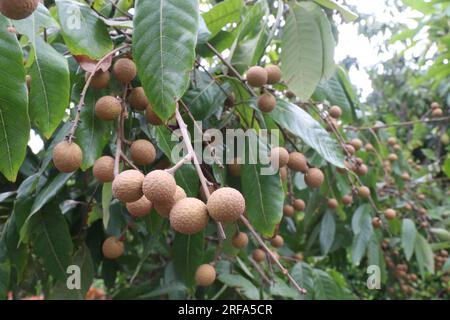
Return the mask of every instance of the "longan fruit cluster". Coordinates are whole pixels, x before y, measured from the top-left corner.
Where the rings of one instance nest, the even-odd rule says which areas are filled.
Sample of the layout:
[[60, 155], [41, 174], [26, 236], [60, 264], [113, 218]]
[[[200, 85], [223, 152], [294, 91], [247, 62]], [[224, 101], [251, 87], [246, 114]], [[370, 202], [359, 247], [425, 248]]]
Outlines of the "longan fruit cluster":
[[443, 111], [439, 103], [437, 102], [433, 102], [431, 105], [431, 117], [434, 118], [438, 118], [443, 116]]
[[263, 112], [267, 113], [272, 112], [276, 105], [276, 99], [274, 95], [265, 88], [266, 85], [272, 85], [277, 83], [281, 81], [282, 76], [281, 71], [279, 67], [275, 65], [269, 65], [264, 68], [259, 66], [254, 66], [248, 69], [246, 73], [246, 78], [247, 82], [250, 86], [255, 87], [262, 88], [262, 94], [258, 97], [257, 101], [257, 105], [259, 109]]

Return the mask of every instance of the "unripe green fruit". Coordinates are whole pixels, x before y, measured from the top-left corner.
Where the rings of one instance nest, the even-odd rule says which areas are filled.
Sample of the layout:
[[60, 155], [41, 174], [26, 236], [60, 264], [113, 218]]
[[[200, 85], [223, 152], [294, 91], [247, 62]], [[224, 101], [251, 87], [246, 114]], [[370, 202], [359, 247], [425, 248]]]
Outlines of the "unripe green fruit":
[[293, 171], [295, 171], [305, 173], [308, 171], [308, 167], [306, 158], [302, 153], [298, 152], [291, 152], [289, 155], [289, 160], [287, 166]]
[[145, 177], [142, 188], [145, 196], [154, 204], [164, 203], [168, 203], [172, 201], [176, 192], [176, 182], [173, 176], [169, 173], [165, 171], [161, 170], [154, 170], [147, 174]]
[[145, 111], [147, 107], [149, 104], [148, 98], [147, 98], [143, 88], [141, 87], [135, 87], [137, 88], [133, 88], [128, 98], [131, 108], [132, 108], [138, 111]]
[[285, 148], [281, 147], [276, 147], [271, 149], [270, 158], [273, 165], [276, 161], [277, 158], [278, 160], [278, 169], [287, 165], [289, 161], [289, 154], [287, 150]]
[[83, 154], [81, 149], [78, 145], [73, 142], [71, 143], [65, 140], [56, 145], [53, 150], [53, 162], [56, 168], [61, 172], [65, 173], [69, 173], [74, 172], [79, 169], [82, 163], [83, 158]]
[[113, 158], [109, 156], [103, 156], [101, 157], [95, 161], [93, 168], [93, 174], [95, 178], [99, 181], [104, 183], [106, 182], [110, 182], [114, 180], [114, 162], [115, 164], [114, 158]]
[[247, 247], [249, 241], [248, 236], [246, 233], [242, 232], [238, 232], [233, 236], [232, 243], [233, 247], [237, 248], [238, 249], [242, 249], [246, 247]]
[[249, 85], [253, 87], [261, 87], [267, 84], [268, 79], [268, 75], [267, 71], [263, 68], [259, 66], [254, 66], [250, 68], [249, 69], [246, 74], [246, 78]]
[[441, 137], [440, 139], [442, 144], [444, 145], [448, 145], [450, 141], [450, 137], [449, 136], [447, 133], [444, 133]]
[[195, 198], [186, 198], [177, 202], [174, 206], [170, 212], [170, 225], [174, 230], [183, 234], [193, 234], [197, 233], [201, 231], [207, 226], [208, 220], [208, 213], [206, 205], [201, 201]]
[[102, 120], [108, 121], [117, 119], [122, 111], [122, 106], [120, 101], [114, 97], [110, 96], [104, 96], [98, 100], [95, 106], [95, 112], [97, 117]]
[[263, 112], [264, 112], [268, 113], [273, 111], [273, 110], [276, 106], [276, 98], [270, 93], [268, 93], [266, 92], [259, 97], [257, 101], [258, 108]]
[[269, 65], [265, 67], [266, 73], [267, 71], [268, 77], [267, 84], [275, 84], [279, 82], [280, 82], [282, 75], [280, 68], [276, 65]]
[[200, 286], [209, 286], [215, 281], [216, 277], [216, 271], [214, 267], [208, 264], [204, 264], [199, 266], [196, 272], [195, 276], [196, 284]]
[[152, 207], [152, 203], [144, 196], [142, 196], [138, 201], [126, 203], [126, 207], [129, 212], [132, 216], [137, 218], [145, 216], [149, 214], [150, 214]]
[[21, 20], [26, 18], [30, 16], [36, 9], [39, 3], [39, 0], [0, 0], [0, 12], [5, 16], [11, 19], [17, 20]]
[[126, 203], [130, 202], [134, 202], [140, 199], [143, 196], [142, 187], [144, 176], [140, 171], [136, 170], [126, 170], [117, 175], [114, 180], [112, 186], [112, 193], [114, 197], [121, 201]]
[[135, 64], [131, 59], [125, 58], [121, 58], [114, 63], [113, 70], [114, 77], [120, 82], [123, 84], [127, 84], [131, 82], [137, 75], [137, 69]]
[[245, 200], [241, 193], [237, 190], [232, 188], [227, 187], [223, 187], [213, 192], [209, 198], [207, 202], [207, 206], [209, 214], [214, 220], [224, 223], [232, 222], [238, 220], [245, 210]]
[[324, 181], [324, 175], [322, 171], [320, 169], [316, 168], [313, 168], [309, 169], [304, 178], [306, 185], [312, 188], [319, 188], [322, 184]]
[[137, 165], [148, 165], [154, 162], [156, 158], [156, 151], [152, 143], [146, 140], [140, 139], [133, 142], [130, 148], [130, 152], [133, 162]]
[[282, 247], [284, 244], [284, 239], [279, 235], [275, 236], [275, 237], [271, 239], [271, 243], [273, 247], [278, 248]]
[[123, 255], [124, 251], [124, 243], [115, 237], [113, 236], [108, 238], [103, 242], [102, 249], [102, 251], [105, 258], [110, 259], [116, 259]]

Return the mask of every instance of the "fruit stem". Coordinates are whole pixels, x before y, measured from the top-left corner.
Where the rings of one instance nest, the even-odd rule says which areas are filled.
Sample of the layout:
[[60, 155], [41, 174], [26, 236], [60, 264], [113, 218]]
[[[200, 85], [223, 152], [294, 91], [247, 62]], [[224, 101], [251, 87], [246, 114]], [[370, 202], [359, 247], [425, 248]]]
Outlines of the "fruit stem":
[[372, 127], [356, 127], [350, 126], [344, 127], [345, 130], [360, 131], [366, 130], [370, 130], [386, 128], [394, 127], [407, 126], [413, 125], [419, 123], [424, 123], [435, 122], [446, 121], [450, 120], [450, 116], [446, 116], [446, 117], [433, 118], [411, 121], [395, 123], [382, 125], [376, 125]]

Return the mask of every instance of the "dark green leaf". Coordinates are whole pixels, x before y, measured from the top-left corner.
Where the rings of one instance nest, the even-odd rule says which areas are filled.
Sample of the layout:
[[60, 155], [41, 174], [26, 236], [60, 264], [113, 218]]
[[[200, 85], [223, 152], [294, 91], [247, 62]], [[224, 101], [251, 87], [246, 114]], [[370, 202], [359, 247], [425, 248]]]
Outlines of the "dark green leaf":
[[68, 180], [74, 173], [59, 173], [37, 196], [31, 211], [31, 215], [35, 214], [38, 211], [56, 195], [64, 186]]
[[320, 243], [322, 251], [322, 252], [325, 256], [329, 251], [334, 241], [336, 229], [336, 225], [333, 213], [329, 210], [323, 217], [321, 222], [320, 239]]
[[245, 278], [239, 275], [229, 274], [222, 274], [218, 276], [218, 280], [230, 287], [234, 287], [238, 291], [246, 297], [251, 300], [259, 300], [260, 296], [258, 288], [251, 282]]
[[414, 247], [415, 247], [417, 231], [415, 225], [415, 223], [411, 220], [406, 218], [402, 220], [402, 246], [406, 257], [408, 261], [412, 256], [414, 252]]
[[203, 263], [204, 247], [204, 234], [201, 232], [194, 235], [185, 235], [176, 233], [172, 249], [172, 256], [175, 269], [183, 282], [189, 287], [193, 286], [195, 282], [194, 276], [198, 266]]
[[415, 244], [415, 254], [416, 258], [420, 271], [423, 277], [425, 274], [425, 270], [427, 270], [431, 273], [434, 273], [435, 266], [434, 261], [434, 257], [433, 252], [427, 240], [421, 235], [417, 233]]

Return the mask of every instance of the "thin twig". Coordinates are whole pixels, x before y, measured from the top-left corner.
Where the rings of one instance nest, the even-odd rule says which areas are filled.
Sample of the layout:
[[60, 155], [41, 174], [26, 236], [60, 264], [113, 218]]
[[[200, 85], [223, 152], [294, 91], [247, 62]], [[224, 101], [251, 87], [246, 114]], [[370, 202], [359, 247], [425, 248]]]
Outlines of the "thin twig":
[[370, 127], [358, 127], [348, 126], [343, 128], [346, 130], [358, 131], [367, 130], [373, 130], [385, 128], [396, 127], [404, 126], [408, 126], [420, 123], [426, 123], [435, 122], [446, 121], [450, 120], [450, 116], [446, 116], [448, 117], [433, 118], [429, 119], [424, 119], [397, 123], [381, 125], [377, 125]]

